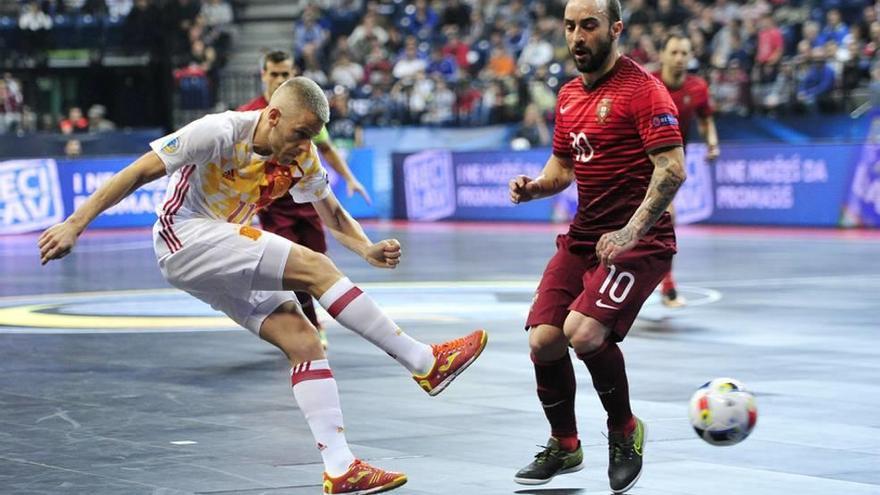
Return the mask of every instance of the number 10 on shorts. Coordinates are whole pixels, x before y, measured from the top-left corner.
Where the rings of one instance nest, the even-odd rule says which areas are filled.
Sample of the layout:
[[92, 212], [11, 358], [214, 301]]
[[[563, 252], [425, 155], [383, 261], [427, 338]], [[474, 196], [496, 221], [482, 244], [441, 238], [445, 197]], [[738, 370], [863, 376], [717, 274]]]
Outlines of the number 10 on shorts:
[[[621, 271], [618, 275], [616, 266], [612, 265], [607, 276], [604, 280], [599, 290], [599, 295], [605, 295], [608, 289], [608, 296], [614, 303], [621, 303], [627, 297], [635, 282], [635, 277], [631, 272]], [[611, 284], [609, 291], [609, 284]]]

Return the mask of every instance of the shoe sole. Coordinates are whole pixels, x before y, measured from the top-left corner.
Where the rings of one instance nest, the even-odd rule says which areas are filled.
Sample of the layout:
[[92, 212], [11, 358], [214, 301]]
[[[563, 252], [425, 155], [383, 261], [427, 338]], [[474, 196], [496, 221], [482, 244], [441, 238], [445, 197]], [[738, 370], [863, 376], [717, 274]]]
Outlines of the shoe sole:
[[524, 478], [514, 477], [514, 481], [519, 484], [526, 485], [541, 485], [546, 484], [553, 480], [557, 476], [576, 472], [581, 471], [584, 467], [584, 463], [582, 462], [575, 466], [560, 471], [554, 475], [547, 479], [538, 479]]
[[368, 495], [377, 493], [386, 492], [397, 488], [405, 484], [408, 480], [406, 476], [397, 479], [388, 484], [378, 487], [372, 488], [367, 490], [363, 490], [354, 492], [348, 492], [342, 495]]
[[479, 348], [474, 355], [457, 370], [451, 374], [433, 389], [427, 393], [432, 397], [439, 394], [460, 374], [464, 371], [479, 357], [486, 346], [488, 339], [488, 334], [485, 330], [481, 329], [480, 330], [483, 334]]
[[[644, 459], [642, 466], [638, 473], [631, 483], [624, 488], [618, 490], [612, 489], [612, 493], [617, 495], [622, 494], [628, 491], [634, 487], [638, 481], [641, 475], [644, 470]], [[644, 447], [647, 443], [648, 431], [647, 424], [643, 422], [643, 442], [642, 457], [644, 457]]]

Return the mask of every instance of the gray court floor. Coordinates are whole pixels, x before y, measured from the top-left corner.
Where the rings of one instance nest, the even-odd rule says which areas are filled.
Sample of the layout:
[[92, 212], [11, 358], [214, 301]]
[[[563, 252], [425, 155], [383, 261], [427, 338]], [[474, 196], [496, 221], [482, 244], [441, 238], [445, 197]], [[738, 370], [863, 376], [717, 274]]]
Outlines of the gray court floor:
[[[290, 391], [287, 365], [280, 353], [186, 295], [168, 288], [155, 266], [147, 231], [89, 233], [69, 258], [40, 268], [32, 235], [0, 238], [0, 494], [320, 494], [321, 461]], [[689, 228], [681, 230], [676, 270], [681, 289], [694, 305], [669, 311], [652, 298], [624, 345], [634, 409], [650, 425], [645, 472], [632, 494], [880, 494], [880, 234], [842, 235], [825, 232]], [[574, 363], [579, 373], [578, 417], [588, 468], [537, 488], [513, 484], [513, 472], [529, 461], [549, 434], [537, 399], [522, 323], [540, 272], [553, 250], [553, 228], [541, 226], [394, 226], [381, 224], [368, 227], [372, 237], [397, 236], [405, 248], [405, 261], [397, 271], [375, 270], [334, 245], [331, 250], [339, 265], [415, 337], [434, 343], [484, 326], [490, 333], [489, 346], [479, 361], [438, 398], [428, 398], [395, 362], [350, 332], [328, 321], [330, 360], [339, 383], [349, 439], [356, 454], [382, 466], [407, 472], [411, 481], [394, 494], [608, 494], [603, 413], [581, 362]], [[742, 379], [757, 395], [759, 418], [754, 434], [739, 446], [720, 448], [703, 443], [689, 430], [686, 402], [697, 385], [719, 375]]]

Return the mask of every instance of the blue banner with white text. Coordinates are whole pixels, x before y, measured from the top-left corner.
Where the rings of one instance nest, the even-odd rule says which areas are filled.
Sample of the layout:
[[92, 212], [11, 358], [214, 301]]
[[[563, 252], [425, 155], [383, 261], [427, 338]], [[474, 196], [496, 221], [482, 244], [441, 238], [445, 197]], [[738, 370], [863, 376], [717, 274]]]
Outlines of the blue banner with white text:
[[[677, 223], [801, 226], [841, 226], [880, 227], [880, 144], [779, 145], [775, 143], [762, 145], [722, 144], [722, 156], [714, 163], [707, 163], [705, 144], [688, 145], [687, 158], [688, 179], [675, 199]], [[538, 176], [551, 150], [456, 152], [438, 150], [393, 155], [394, 177], [394, 218], [424, 221], [443, 220], [468, 220], [567, 221], [575, 211], [577, 198], [573, 187], [553, 198], [517, 205], [510, 203], [508, 182], [517, 175]]]

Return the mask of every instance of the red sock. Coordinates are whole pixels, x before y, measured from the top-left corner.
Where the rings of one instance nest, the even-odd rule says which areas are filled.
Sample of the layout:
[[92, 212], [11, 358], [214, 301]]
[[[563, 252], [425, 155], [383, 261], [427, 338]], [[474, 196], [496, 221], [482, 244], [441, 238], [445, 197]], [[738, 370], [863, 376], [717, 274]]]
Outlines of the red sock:
[[662, 281], [661, 288], [662, 293], [667, 293], [671, 291], [676, 289], [676, 285], [671, 271], [664, 276]]
[[601, 402], [608, 415], [609, 431], [626, 431], [630, 426], [634, 427], [634, 420], [630, 406], [627, 380], [623, 355], [616, 342], [606, 341], [598, 350], [585, 354], [579, 354], [578, 357], [583, 360], [591, 374], [594, 386]]
[[534, 366], [537, 385], [537, 393], [545, 414], [551, 426], [551, 436], [558, 440], [562, 449], [569, 451], [577, 450], [578, 442], [575, 411], [575, 400], [576, 384], [573, 366], [570, 358], [567, 354], [557, 361], [543, 362], [537, 360], [535, 356], [531, 355]]

